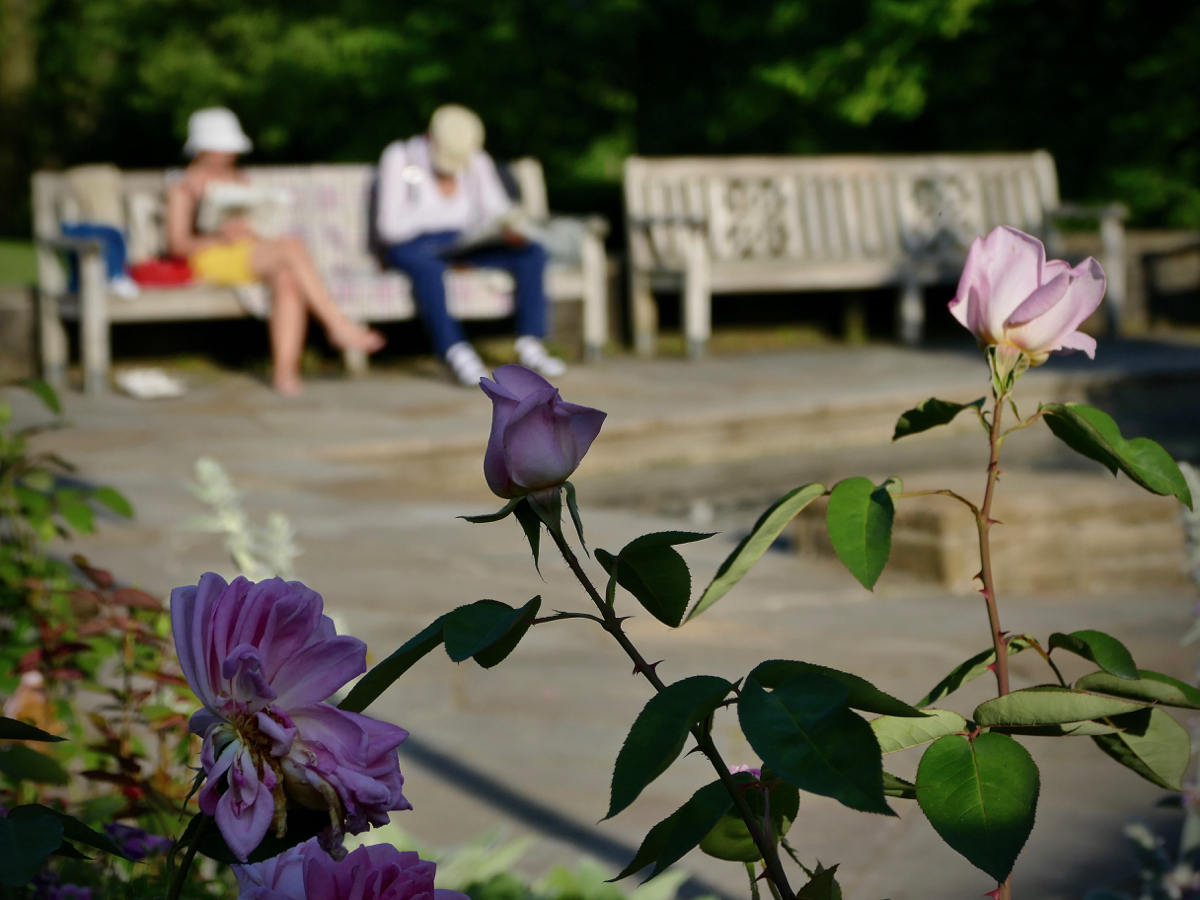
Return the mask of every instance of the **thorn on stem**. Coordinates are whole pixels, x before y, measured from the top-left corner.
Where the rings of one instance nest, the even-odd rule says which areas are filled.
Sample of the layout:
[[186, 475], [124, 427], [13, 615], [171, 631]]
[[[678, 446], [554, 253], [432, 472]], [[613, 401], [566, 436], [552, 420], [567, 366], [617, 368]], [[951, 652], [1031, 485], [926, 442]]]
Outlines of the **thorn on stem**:
[[646, 665], [644, 670], [640, 664], [635, 663], [633, 670], [631, 674], [636, 676], [644, 671], [652, 674], [656, 674], [656, 667], [664, 661], [660, 659], [660, 660]]

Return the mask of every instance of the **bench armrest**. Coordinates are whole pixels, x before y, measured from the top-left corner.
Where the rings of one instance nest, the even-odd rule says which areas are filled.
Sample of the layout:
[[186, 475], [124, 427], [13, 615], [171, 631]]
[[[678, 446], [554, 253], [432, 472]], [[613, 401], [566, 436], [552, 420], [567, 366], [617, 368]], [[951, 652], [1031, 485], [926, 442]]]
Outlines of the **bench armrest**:
[[35, 239], [35, 246], [49, 250], [86, 253], [91, 252], [103, 252], [103, 242], [94, 238], [75, 238], [58, 236], [56, 237], [40, 237]]
[[648, 230], [653, 227], [660, 226], [683, 225], [690, 228], [706, 228], [708, 223], [706, 217], [694, 215], [689, 216], [677, 215], [653, 215], [647, 216], [629, 217], [629, 226], [643, 230]]
[[1129, 210], [1123, 203], [1093, 204], [1064, 203], [1046, 213], [1052, 218], [1084, 218], [1104, 220], [1113, 219], [1123, 222], [1129, 217]]

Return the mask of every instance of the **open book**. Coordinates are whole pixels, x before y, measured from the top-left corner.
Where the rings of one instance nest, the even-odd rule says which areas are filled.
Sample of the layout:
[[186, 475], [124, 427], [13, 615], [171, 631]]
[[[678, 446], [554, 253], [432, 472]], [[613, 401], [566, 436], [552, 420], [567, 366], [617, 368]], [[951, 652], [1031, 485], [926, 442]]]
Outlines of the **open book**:
[[477, 228], [464, 231], [454, 243], [440, 251], [438, 255], [446, 259], [451, 260], [482, 251], [512, 248], [509, 235], [516, 234], [528, 241], [538, 241], [539, 228], [519, 210], [513, 210]]

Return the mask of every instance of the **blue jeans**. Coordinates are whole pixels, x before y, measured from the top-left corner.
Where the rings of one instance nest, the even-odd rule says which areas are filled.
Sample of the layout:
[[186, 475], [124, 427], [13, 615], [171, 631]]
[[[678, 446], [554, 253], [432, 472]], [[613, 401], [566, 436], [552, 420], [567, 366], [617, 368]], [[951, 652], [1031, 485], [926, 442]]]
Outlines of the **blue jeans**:
[[[460, 234], [456, 232], [441, 232], [422, 235], [410, 241], [389, 246], [385, 252], [388, 265], [404, 272], [411, 280], [415, 300], [436, 352], [443, 357], [450, 347], [467, 339], [460, 323], [451, 316], [447, 308], [444, 275], [449, 262], [438, 254], [456, 242]], [[546, 251], [537, 243], [530, 242], [517, 247], [483, 250], [453, 259], [454, 263], [464, 262], [474, 266], [505, 270], [513, 275], [515, 282], [516, 329], [519, 336], [544, 337], [546, 330], [547, 301], [544, 290], [544, 272], [547, 259]]]
[[[123, 233], [118, 229], [109, 225], [83, 222], [76, 224], [65, 224], [60, 227], [64, 237], [83, 239], [98, 240], [102, 245], [107, 277], [110, 280], [124, 273], [126, 261], [126, 245]], [[70, 256], [70, 269], [69, 290], [78, 291], [79, 278], [77, 254], [73, 253]]]

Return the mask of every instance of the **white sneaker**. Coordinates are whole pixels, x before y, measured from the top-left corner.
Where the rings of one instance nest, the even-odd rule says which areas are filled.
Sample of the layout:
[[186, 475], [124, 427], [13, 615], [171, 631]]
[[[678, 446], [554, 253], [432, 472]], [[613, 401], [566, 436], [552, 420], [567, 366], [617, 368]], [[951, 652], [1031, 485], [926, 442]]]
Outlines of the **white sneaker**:
[[520, 337], [516, 341], [515, 346], [520, 364], [547, 378], [558, 377], [566, 373], [567, 366], [561, 359], [551, 356], [540, 339], [529, 335]]
[[130, 300], [138, 297], [140, 293], [140, 286], [127, 275], [121, 274], [109, 280], [109, 288], [110, 292], [122, 299]]
[[464, 386], [475, 387], [479, 385], [480, 379], [488, 376], [489, 372], [473, 347], [467, 342], [463, 341], [452, 345], [445, 354], [445, 360], [460, 384]]

